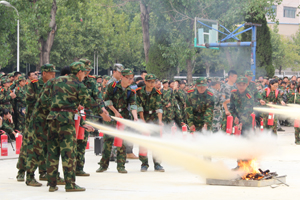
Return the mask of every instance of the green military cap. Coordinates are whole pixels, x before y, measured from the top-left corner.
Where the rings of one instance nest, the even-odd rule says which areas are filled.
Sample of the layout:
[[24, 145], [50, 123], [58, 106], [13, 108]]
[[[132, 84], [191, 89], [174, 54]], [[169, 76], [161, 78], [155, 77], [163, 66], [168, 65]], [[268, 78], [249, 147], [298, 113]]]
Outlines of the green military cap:
[[145, 81], [152, 80], [156, 80], [156, 76], [153, 74], [147, 74], [145, 77]]
[[269, 79], [266, 75], [264, 78], [265, 79]]
[[106, 80], [110, 80], [112, 78], [110, 76], [106, 75], [105, 75], [104, 79]]
[[82, 63], [83, 63], [88, 70], [92, 70], [91, 61], [85, 58], [82, 58], [78, 61]]
[[9, 78], [14, 76], [14, 72], [10, 72], [12, 73], [8, 73], [8, 78]]
[[253, 77], [254, 76], [252, 71], [250, 70], [246, 70], [245, 72], [245, 76], [248, 75], [246, 76]]
[[164, 84], [170, 82], [166, 79], [164, 79], [163, 81], [162, 79], [162, 84]]
[[123, 76], [130, 75], [134, 75], [133, 70], [131, 69], [125, 68], [127, 69], [122, 70], [122, 72], [121, 72]]
[[201, 77], [197, 79], [196, 78], [196, 83], [194, 83], [198, 86], [207, 86], [207, 82], [206, 78], [202, 77]]
[[25, 80], [23, 81], [26, 81], [26, 78], [23, 76], [19, 76], [17, 80], [17, 82]]
[[248, 79], [246, 77], [240, 76], [239, 78], [238, 76], [236, 83], [248, 83]]
[[273, 76], [274, 79], [278, 79], [278, 76]]
[[11, 82], [9, 78], [7, 77], [5, 77], [1, 79], [1, 83], [3, 84]]
[[96, 79], [101, 78], [102, 78], [102, 75], [98, 75], [97, 74]]
[[86, 68], [84, 63], [80, 62], [73, 62], [70, 66], [71, 73], [76, 74], [80, 71], [88, 71], [90, 70]]
[[42, 66], [41, 67], [41, 72], [58, 72], [60, 71], [56, 70], [55, 66], [52, 64], [46, 64]]
[[213, 81], [211, 82], [221, 82], [221, 78], [219, 77], [214, 77], [210, 79]]
[[118, 71], [121, 72], [125, 69], [123, 65], [118, 63], [114, 64], [114, 65], [113, 69]]

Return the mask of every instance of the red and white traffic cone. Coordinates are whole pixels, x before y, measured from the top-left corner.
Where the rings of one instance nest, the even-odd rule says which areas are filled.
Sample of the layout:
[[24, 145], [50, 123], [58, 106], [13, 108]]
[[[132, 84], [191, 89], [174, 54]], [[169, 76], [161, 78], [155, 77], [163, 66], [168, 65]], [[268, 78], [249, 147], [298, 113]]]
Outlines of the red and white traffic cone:
[[8, 156], [8, 137], [5, 133], [1, 135], [1, 156]]

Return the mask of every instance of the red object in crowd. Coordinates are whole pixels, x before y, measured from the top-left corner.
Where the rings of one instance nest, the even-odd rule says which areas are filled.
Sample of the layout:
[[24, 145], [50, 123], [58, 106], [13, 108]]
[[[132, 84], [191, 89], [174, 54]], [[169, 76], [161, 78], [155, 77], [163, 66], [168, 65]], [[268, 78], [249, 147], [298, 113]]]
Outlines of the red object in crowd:
[[255, 114], [253, 113], [251, 114], [252, 120], [252, 128], [254, 131], [255, 127]]
[[103, 133], [101, 132], [99, 132], [99, 137], [103, 137]]
[[297, 128], [299, 128], [300, 126], [300, 120], [299, 119], [295, 119], [294, 123], [294, 127]]
[[87, 149], [91, 148], [90, 147], [90, 137], [88, 137], [86, 148]]
[[175, 124], [176, 123], [174, 123], [171, 129], [171, 134], [174, 135], [175, 135], [176, 131], [177, 133], [177, 128]]
[[78, 139], [79, 128], [80, 124], [80, 116], [77, 114], [76, 113], [74, 118], [75, 120], [75, 124], [76, 138]]
[[[139, 155], [142, 156], [147, 156], [147, 153], [148, 151], [145, 147], [139, 146]], [[142, 134], [145, 136], [149, 136], [149, 134]]]
[[[83, 140], [84, 138], [85, 129], [83, 127], [79, 127], [78, 135], [77, 139], [79, 140]], [[86, 120], [86, 116], [85, 115], [86, 113], [82, 110], [80, 111], [82, 119], [85, 120]]]
[[[115, 137], [114, 140], [114, 146], [118, 147], [122, 147], [123, 140], [121, 138]], [[118, 130], [123, 131], [125, 127], [122, 123], [118, 122], [117, 123], [116, 127], [117, 129]]]
[[6, 134], [2, 134], [1, 137], [1, 156], [8, 156], [8, 136]]
[[231, 135], [231, 134], [233, 130], [233, 116], [229, 115], [228, 117], [227, 115], [227, 120], [226, 133], [230, 135]]
[[266, 123], [270, 126], [274, 125], [274, 114], [273, 113], [269, 113], [268, 119], [268, 123]]
[[16, 138], [16, 154], [20, 154], [20, 148], [21, 150], [23, 136], [19, 133], [18, 132], [18, 136]]
[[234, 129], [233, 134], [237, 136], [240, 136], [241, 134], [241, 130], [237, 127], [239, 126], [235, 126]]
[[[187, 130], [187, 126], [185, 125], [183, 125], [182, 128], [183, 139], [186, 139], [188, 133]], [[194, 131], [196, 130], [192, 130], [190, 131]]]
[[260, 126], [261, 132], [265, 131], [264, 130], [264, 126], [263, 128], [264, 123], [263, 125], [263, 119], [261, 119]]

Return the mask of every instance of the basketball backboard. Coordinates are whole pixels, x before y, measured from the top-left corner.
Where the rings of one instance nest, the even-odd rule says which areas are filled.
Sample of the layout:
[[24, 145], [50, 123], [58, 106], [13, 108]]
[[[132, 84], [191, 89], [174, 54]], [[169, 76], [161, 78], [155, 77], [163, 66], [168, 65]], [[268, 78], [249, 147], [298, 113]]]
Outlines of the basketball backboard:
[[[199, 18], [196, 17], [195, 19], [194, 32], [195, 30], [194, 46], [200, 48], [206, 48], [205, 45], [207, 43], [218, 43], [218, 28], [219, 26], [218, 21], [214, 20], [205, 19]], [[217, 47], [212, 47], [208, 49], [220, 49]]]

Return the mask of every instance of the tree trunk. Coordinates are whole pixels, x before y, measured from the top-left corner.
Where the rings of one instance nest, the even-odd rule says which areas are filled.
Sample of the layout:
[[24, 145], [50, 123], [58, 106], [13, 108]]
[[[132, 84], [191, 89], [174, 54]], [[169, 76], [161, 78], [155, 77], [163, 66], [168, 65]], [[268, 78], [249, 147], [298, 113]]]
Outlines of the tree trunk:
[[281, 65], [279, 68], [279, 75], [281, 75], [282, 67]]
[[57, 9], [56, 0], [53, 0], [52, 7], [50, 14], [50, 21], [49, 26], [52, 30], [49, 32], [46, 40], [41, 36], [39, 40], [40, 45], [40, 62], [38, 66], [38, 68], [45, 64], [50, 63], [50, 54], [51, 50], [54, 40], [55, 34], [57, 30], [56, 19], [55, 20]]
[[144, 46], [145, 60], [147, 64], [149, 60], [149, 55], [148, 57], [150, 47], [149, 30], [149, 22], [150, 18], [149, 13], [150, 9], [149, 6], [147, 6], [145, 1], [141, 0], [140, 3], [140, 7], [141, 15], [140, 13], [141, 18], [143, 33], [143, 42]]
[[206, 64], [206, 76], [209, 77], [210, 77], [210, 72], [209, 74], [210, 70], [210, 65], [208, 64]]
[[186, 61], [187, 67], [187, 76], [188, 84], [191, 84], [193, 82], [192, 75], [193, 70], [192, 65], [191, 59], [187, 59]]

